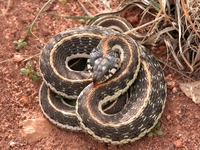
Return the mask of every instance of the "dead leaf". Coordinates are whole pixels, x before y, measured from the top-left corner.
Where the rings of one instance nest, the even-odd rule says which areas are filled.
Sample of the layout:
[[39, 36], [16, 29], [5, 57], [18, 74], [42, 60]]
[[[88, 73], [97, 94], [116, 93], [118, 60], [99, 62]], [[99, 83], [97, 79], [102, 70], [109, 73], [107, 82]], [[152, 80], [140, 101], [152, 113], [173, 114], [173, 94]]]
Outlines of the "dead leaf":
[[199, 104], [200, 102], [200, 81], [196, 81], [194, 82], [184, 83], [180, 83], [180, 85], [179, 85], [181, 89], [185, 95], [192, 99], [195, 103]]

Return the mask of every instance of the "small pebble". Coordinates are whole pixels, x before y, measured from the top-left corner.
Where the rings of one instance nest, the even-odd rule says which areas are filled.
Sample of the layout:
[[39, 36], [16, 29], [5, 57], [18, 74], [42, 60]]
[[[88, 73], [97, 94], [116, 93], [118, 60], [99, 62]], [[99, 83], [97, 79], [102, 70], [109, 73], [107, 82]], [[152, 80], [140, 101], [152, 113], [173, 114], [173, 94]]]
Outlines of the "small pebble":
[[175, 81], [170, 81], [166, 83], [168, 84], [167, 85], [171, 87], [175, 87], [176, 84]]
[[174, 94], [177, 93], [178, 90], [175, 86], [172, 90], [173, 95]]
[[11, 141], [9, 144], [10, 147], [14, 147], [16, 144], [16, 142]]
[[25, 95], [23, 95], [19, 100], [19, 102], [25, 105], [29, 104], [30, 102], [27, 96]]
[[169, 116], [171, 115], [167, 115], [167, 120], [170, 120], [171, 117]]
[[175, 147], [179, 147], [178, 148], [182, 146], [182, 143], [180, 139], [179, 140], [175, 140], [173, 143]]

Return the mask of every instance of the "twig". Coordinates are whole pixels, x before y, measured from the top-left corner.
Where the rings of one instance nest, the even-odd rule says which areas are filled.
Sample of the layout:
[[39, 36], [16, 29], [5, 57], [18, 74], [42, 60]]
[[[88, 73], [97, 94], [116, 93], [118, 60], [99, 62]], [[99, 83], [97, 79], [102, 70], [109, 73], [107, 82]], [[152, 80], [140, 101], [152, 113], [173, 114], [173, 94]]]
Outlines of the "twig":
[[147, 23], [132, 29], [126, 32], [123, 33], [128, 34], [134, 31], [138, 31], [137, 30], [149, 25], [162, 19], [163, 19], [163, 16], [162, 16], [158, 18], [156, 18], [156, 19], [151, 21]]
[[[25, 57], [23, 61], [26, 61], [34, 57], [40, 56], [38, 55], [41, 53], [37, 53], [37, 54], [30, 56], [29, 55], [26, 59]], [[17, 58], [11, 58], [6, 60], [0, 61], [0, 64], [8, 62], [16, 59]]]
[[180, 74], [185, 77], [193, 81], [197, 81], [188, 76], [184, 74], [180, 71], [171, 66], [164, 62], [160, 60], [158, 60], [158, 61], [166, 66]]
[[89, 16], [93, 16], [85, 7], [82, 3], [78, 0], [79, 5], [81, 6], [85, 13]]

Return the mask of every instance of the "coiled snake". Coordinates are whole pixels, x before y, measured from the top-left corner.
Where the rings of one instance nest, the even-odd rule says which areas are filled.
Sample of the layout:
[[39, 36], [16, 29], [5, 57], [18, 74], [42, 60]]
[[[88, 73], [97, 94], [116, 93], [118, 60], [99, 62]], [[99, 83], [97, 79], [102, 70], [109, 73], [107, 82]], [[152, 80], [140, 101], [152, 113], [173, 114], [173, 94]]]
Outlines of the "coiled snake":
[[[93, 25], [74, 28], [60, 33], [53, 38], [47, 43], [42, 52], [40, 58], [40, 69], [44, 82], [41, 87], [40, 92], [40, 105], [45, 116], [53, 123], [62, 128], [74, 130], [82, 130], [88, 133], [98, 140], [113, 144], [121, 144], [134, 141], [142, 137], [154, 127], [161, 115], [165, 106], [166, 94], [166, 87], [162, 69], [157, 61], [150, 52], [131, 37], [108, 28]], [[76, 107], [67, 104], [65, 100], [56, 98], [56, 94], [61, 95], [67, 99], [76, 99]], [[120, 27], [119, 23], [114, 25]], [[89, 70], [85, 69], [87, 64]], [[117, 19], [121, 20], [119, 16]]]

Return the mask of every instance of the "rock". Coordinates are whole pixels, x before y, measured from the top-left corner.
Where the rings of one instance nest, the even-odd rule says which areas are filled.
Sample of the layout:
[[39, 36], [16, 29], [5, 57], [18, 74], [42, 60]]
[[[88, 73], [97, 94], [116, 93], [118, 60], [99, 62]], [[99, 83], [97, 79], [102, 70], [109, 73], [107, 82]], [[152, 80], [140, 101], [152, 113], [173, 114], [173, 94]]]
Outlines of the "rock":
[[182, 145], [182, 144], [181, 140], [176, 140], [172, 143], [176, 146], [174, 147], [181, 147]]
[[170, 120], [171, 118], [171, 116], [169, 115], [167, 115], [167, 120]]
[[21, 136], [27, 141], [30, 143], [36, 142], [37, 141], [45, 137], [49, 136], [50, 132], [51, 134], [52, 127], [50, 123], [44, 118], [39, 118], [35, 119], [28, 119], [23, 121], [22, 124], [22, 128], [20, 132]]
[[172, 92], [174, 94], [178, 92], [178, 89], [175, 87], [173, 87]]
[[20, 103], [24, 105], [28, 105], [30, 102], [29, 98], [25, 95], [23, 95], [19, 100]]
[[10, 141], [9, 146], [13, 148], [17, 143], [12, 141]]

